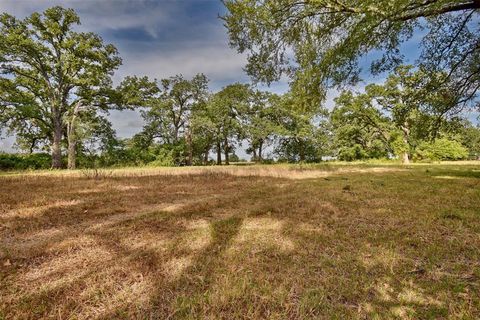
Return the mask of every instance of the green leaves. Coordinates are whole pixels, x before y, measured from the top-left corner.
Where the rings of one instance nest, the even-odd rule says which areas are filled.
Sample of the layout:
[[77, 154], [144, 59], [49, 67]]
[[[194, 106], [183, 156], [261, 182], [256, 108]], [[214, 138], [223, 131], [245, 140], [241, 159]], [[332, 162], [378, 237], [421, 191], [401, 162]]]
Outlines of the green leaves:
[[324, 99], [326, 88], [358, 82], [359, 78], [358, 59], [373, 51], [380, 51], [384, 55], [372, 64], [371, 71], [375, 73], [390, 70], [404, 62], [399, 48], [402, 43], [412, 38], [414, 31], [423, 28], [428, 32], [421, 43], [424, 49], [419, 64], [431, 73], [447, 69], [459, 89], [469, 101], [475, 98], [472, 94], [480, 86], [479, 65], [480, 47], [478, 47], [480, 30], [478, 24], [474, 22], [479, 17], [480, 3], [475, 0], [460, 1], [452, 0], [424, 1], [416, 0], [356, 0], [352, 1], [336, 0], [314, 0], [308, 1], [280, 0], [224, 0], [228, 12], [223, 18], [229, 34], [230, 45], [240, 51], [248, 54], [246, 72], [256, 80], [268, 83], [278, 80], [285, 74], [292, 80], [292, 91], [301, 95], [310, 103]]
[[105, 44], [97, 34], [76, 32], [72, 29], [81, 22], [78, 16], [72, 9], [66, 9], [57, 6], [46, 10], [41, 14], [36, 12], [21, 21], [7, 14], [0, 15], [0, 74], [0, 85], [2, 89], [0, 100], [4, 113], [11, 117], [3, 122], [11, 131], [15, 132], [22, 145], [35, 145], [38, 140], [56, 144], [54, 162], [57, 167], [60, 163], [60, 140], [75, 109], [80, 100], [84, 107], [107, 109], [120, 100], [111, 87], [111, 76], [122, 62], [114, 45]]

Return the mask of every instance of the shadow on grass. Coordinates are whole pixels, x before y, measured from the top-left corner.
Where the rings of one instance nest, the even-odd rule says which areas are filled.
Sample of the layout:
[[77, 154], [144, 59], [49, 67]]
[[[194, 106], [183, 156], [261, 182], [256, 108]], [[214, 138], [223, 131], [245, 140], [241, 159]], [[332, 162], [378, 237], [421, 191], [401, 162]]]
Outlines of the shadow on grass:
[[[27, 266], [18, 272], [36, 271], [36, 281], [48, 290], [40, 291], [33, 284], [27, 288], [32, 294], [21, 308], [33, 318], [61, 315], [66, 317], [114, 319], [119, 318], [163, 319], [174, 318], [204, 318], [243, 314], [252, 318], [272, 317], [293, 319], [316, 318], [326, 315], [349, 318], [363, 314], [385, 315], [388, 311], [400, 317], [413, 314], [422, 318], [426, 313], [444, 316], [445, 300], [440, 296], [441, 305], [432, 300], [437, 294], [429, 289], [434, 269], [424, 261], [431, 257], [446, 265], [446, 270], [457, 268], [456, 261], [476, 261], [475, 239], [470, 232], [448, 246], [444, 245], [452, 228], [436, 229], [418, 219], [418, 210], [403, 211], [402, 220], [389, 212], [377, 211], [389, 203], [398, 211], [406, 202], [393, 191], [366, 190], [365, 195], [381, 197], [372, 202], [362, 202], [342, 191], [343, 178], [293, 183], [282, 180], [241, 178], [226, 176], [150, 180], [146, 178], [136, 179], [145, 188], [131, 188], [124, 192], [105, 190], [93, 197], [85, 196], [86, 203], [95, 203], [99, 209], [84, 214], [84, 203], [43, 210], [34, 218], [17, 218], [4, 221], [20, 228], [20, 235], [30, 235], [29, 241], [42, 240], [35, 253], [21, 261], [11, 260], [16, 265], [25, 262]], [[204, 224], [208, 239], [203, 246], [193, 248], [184, 242], [195, 235], [189, 228], [200, 221]], [[140, 211], [140, 206], [166, 202], [187, 201], [195, 198], [200, 200], [170, 211], [152, 210]], [[76, 244], [52, 253], [51, 248], [66, 240], [74, 242], [85, 238], [94, 240], [84, 246]], [[444, 294], [450, 294], [462, 279], [451, 277], [444, 281]], [[252, 220], [259, 224], [258, 218], [265, 222], [247, 230], [248, 242], [239, 242]], [[350, 175], [355, 190], [370, 183]], [[277, 245], [285, 239], [292, 241], [292, 249], [286, 251]], [[61, 229], [58, 233], [29, 233], [50, 227]], [[263, 232], [271, 241], [259, 242], [256, 236]], [[178, 268], [173, 275], [166, 268], [172, 261]], [[224, 295], [236, 285], [240, 286], [238, 294]], [[466, 202], [452, 202], [451, 211], [458, 208]], [[362, 261], [365, 255], [374, 267], [365, 267]], [[388, 244], [392, 244], [393, 260], [389, 251], [381, 251]], [[12, 274], [10, 283], [23, 282], [21, 277], [15, 278]], [[217, 193], [220, 197], [206, 199], [205, 195]], [[443, 217], [456, 223], [457, 215]], [[198, 179], [200, 188], [195, 188], [191, 179]], [[461, 268], [451, 274], [463, 276]], [[59, 280], [57, 286], [43, 286]], [[430, 179], [424, 175], [418, 174], [425, 182]], [[419, 212], [425, 217], [431, 217], [431, 213]], [[391, 280], [376, 281], [390, 275]], [[272, 228], [272, 222], [278, 222], [278, 228]], [[0, 284], [1, 292], [10, 292]], [[133, 183], [126, 178], [119, 183]], [[404, 284], [411, 279], [415, 286]], [[17, 296], [26, 294], [19, 290]]]
[[198, 317], [202, 312], [202, 305], [205, 306], [206, 293], [212, 285], [218, 269], [223, 267], [222, 256], [229, 246], [234, 238], [239, 232], [243, 219], [238, 217], [232, 217], [221, 220], [212, 222], [211, 227], [211, 242], [203, 251], [195, 255], [195, 259], [187, 269], [176, 279], [166, 287], [162, 287], [161, 284], [157, 285], [157, 291], [152, 297], [152, 307], [151, 316], [156, 317], [164, 317], [167, 315], [170, 317], [179, 318]]

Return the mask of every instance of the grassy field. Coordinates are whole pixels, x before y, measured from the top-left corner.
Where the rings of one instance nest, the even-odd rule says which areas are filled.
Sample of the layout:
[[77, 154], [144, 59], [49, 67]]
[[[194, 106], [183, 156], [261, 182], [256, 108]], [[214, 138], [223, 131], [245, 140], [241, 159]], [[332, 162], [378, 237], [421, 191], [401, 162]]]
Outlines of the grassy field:
[[121, 169], [112, 171], [13, 173], [0, 175], [0, 319], [241, 319], [332, 319], [398, 318], [403, 319], [480, 319], [480, 165], [465, 163], [461, 165], [374, 166], [370, 165], [274, 166], [149, 169]]

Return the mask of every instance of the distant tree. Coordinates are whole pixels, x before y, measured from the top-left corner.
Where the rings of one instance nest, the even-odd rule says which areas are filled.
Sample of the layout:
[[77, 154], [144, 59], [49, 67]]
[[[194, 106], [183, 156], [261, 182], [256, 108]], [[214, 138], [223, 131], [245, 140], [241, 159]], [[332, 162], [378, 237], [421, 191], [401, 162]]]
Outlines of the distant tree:
[[79, 115], [84, 119], [80, 119], [79, 125], [76, 129], [76, 133], [78, 140], [76, 147], [76, 155], [82, 167], [97, 167], [101, 164], [100, 159], [102, 155], [111, 151], [118, 146], [118, 140], [116, 136], [116, 133], [111, 124], [106, 117], [91, 112], [91, 113], [86, 112]]
[[461, 121], [462, 125], [457, 131], [457, 140], [461, 142], [463, 146], [465, 146], [469, 152], [469, 155], [474, 158], [480, 160], [480, 127], [472, 125], [469, 121]]
[[[410, 157], [417, 145], [424, 141], [433, 142], [448, 131], [454, 131], [455, 116], [463, 109], [463, 97], [451, 87], [449, 82], [445, 80], [447, 76], [445, 72], [429, 73], [421, 69], [415, 70], [410, 66], [399, 66], [387, 78], [383, 84], [371, 84], [367, 86], [364, 93], [354, 94], [350, 92], [343, 92], [336, 100], [336, 106], [332, 113], [331, 121], [335, 130], [336, 144], [346, 152], [347, 158], [356, 157], [373, 157], [384, 156], [388, 153], [393, 153], [401, 157], [404, 163], [409, 163]], [[347, 148], [354, 148], [356, 152], [350, 152]]]
[[268, 145], [273, 141], [274, 136], [279, 130], [279, 125], [277, 115], [280, 100], [279, 96], [268, 92], [264, 92], [257, 90], [252, 93], [252, 101], [248, 104], [246, 112], [241, 116], [244, 136], [248, 143], [247, 153], [254, 155], [252, 160], [260, 162], [263, 160], [263, 152]]
[[146, 110], [142, 112], [143, 117], [146, 123], [142, 134], [151, 142], [156, 141], [173, 146], [176, 150], [176, 162], [181, 163], [192, 164], [193, 156], [193, 141], [191, 121], [194, 110], [197, 106], [205, 104], [208, 94], [208, 80], [203, 74], [199, 74], [189, 80], [180, 75], [161, 80], [158, 90], [159, 94], [151, 100], [151, 103]]
[[394, 143], [397, 154], [401, 155], [404, 163], [409, 163], [409, 156], [417, 140], [435, 140], [444, 122], [449, 116], [454, 115], [462, 108], [463, 97], [450, 86], [446, 79], [447, 75], [443, 72], [432, 73], [426, 72], [422, 69], [414, 71], [412, 66], [399, 66], [391, 73], [383, 85], [371, 84], [366, 87], [366, 94], [378, 104], [389, 117], [397, 130], [402, 133]]
[[352, 161], [367, 158], [376, 158], [387, 157], [389, 152], [393, 153], [389, 143], [391, 136], [392, 125], [389, 119], [385, 116], [374, 106], [371, 98], [366, 94], [361, 94], [355, 95], [349, 91], [345, 91], [339, 95], [335, 100], [335, 106], [330, 115], [330, 121], [333, 133], [333, 144], [335, 152], [340, 160]]
[[252, 95], [251, 89], [248, 85], [236, 83], [225, 87], [220, 91], [214, 94], [207, 105], [208, 110], [207, 113], [214, 128], [215, 132], [214, 137], [217, 156], [217, 164], [221, 164], [221, 154], [223, 150], [225, 158], [225, 164], [229, 165], [229, 154], [233, 153], [234, 149], [234, 141], [242, 138], [244, 133], [242, 124], [240, 119], [241, 115], [247, 113]]
[[208, 164], [210, 151], [213, 149], [214, 144], [218, 139], [218, 131], [216, 122], [217, 116], [215, 113], [215, 109], [212, 104], [212, 95], [211, 95], [202, 103], [198, 104], [194, 109], [190, 123], [191, 125], [191, 131], [193, 136], [193, 140], [192, 142], [194, 151], [199, 163]]
[[[6, 13], [0, 15], [0, 73], [6, 76], [0, 77], [0, 104], [2, 108], [0, 119], [9, 130], [17, 133], [22, 140], [29, 141], [34, 148], [39, 141], [48, 141], [52, 155], [52, 168], [62, 167], [62, 137], [67, 134], [71, 152], [76, 149], [75, 127], [78, 114], [82, 109], [91, 107], [108, 109], [111, 102], [108, 98], [112, 92], [111, 87], [111, 74], [121, 63], [117, 50], [113, 45], [105, 45], [100, 37], [92, 33], [75, 32], [71, 29], [80, 23], [80, 19], [72, 9], [54, 7], [46, 10], [41, 14], [35, 13], [21, 21]], [[74, 162], [70, 159], [69, 167], [74, 167]]]
[[280, 127], [276, 134], [277, 143], [274, 151], [281, 160], [286, 160], [292, 162], [313, 162], [320, 161], [322, 156], [329, 148], [329, 137], [328, 128], [325, 122], [322, 118], [325, 114], [325, 109], [311, 107], [305, 108], [303, 101], [293, 94], [289, 93], [284, 95], [276, 111]]
[[373, 63], [371, 69], [373, 73], [389, 70], [403, 63], [404, 58], [400, 50], [401, 44], [412, 38], [419, 28], [427, 31], [420, 44], [422, 52], [418, 63], [431, 72], [446, 70], [450, 81], [455, 84], [456, 90], [466, 97], [466, 101], [475, 101], [480, 83], [480, 28], [478, 22], [480, 14], [480, 0], [403, 0], [399, 1], [385, 0], [318, 0], [306, 1], [284, 0], [224, 0], [228, 12], [223, 18], [228, 29], [231, 45], [240, 51], [248, 53], [247, 72], [255, 79], [269, 83], [280, 79], [284, 73], [293, 80], [293, 86], [308, 91], [312, 98], [325, 96], [313, 94], [333, 85], [348, 84], [358, 81], [360, 71], [358, 60], [373, 51], [382, 52], [384, 56]]

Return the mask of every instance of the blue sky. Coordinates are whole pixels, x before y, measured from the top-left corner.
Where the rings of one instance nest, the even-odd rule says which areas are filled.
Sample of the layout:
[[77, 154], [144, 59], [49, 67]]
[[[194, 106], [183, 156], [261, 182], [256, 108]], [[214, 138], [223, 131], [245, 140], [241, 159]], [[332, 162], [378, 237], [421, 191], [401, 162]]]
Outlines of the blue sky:
[[[133, 1], [121, 0], [57, 0], [0, 0], [0, 12], [7, 12], [18, 17], [24, 17], [36, 11], [42, 11], [47, 8], [56, 5], [75, 9], [81, 18], [82, 24], [79, 28], [80, 31], [92, 31], [102, 36], [105, 42], [114, 44], [118, 49], [123, 60], [123, 64], [115, 74], [114, 81], [118, 83], [126, 75], [145, 75], [159, 79], [182, 73], [186, 77], [191, 77], [197, 73], [204, 73], [210, 80], [210, 89], [215, 91], [227, 84], [235, 82], [248, 82], [249, 78], [242, 69], [246, 62], [245, 56], [237, 53], [234, 49], [229, 48], [227, 32], [218, 16], [224, 14], [225, 10], [220, 0], [167, 0], [151, 1], [137, 0]], [[120, 137], [129, 137], [141, 130], [143, 122], [137, 111], [111, 112], [110, 118]], [[409, 63], [413, 63], [418, 53], [418, 36], [402, 47]], [[287, 82], [279, 82], [267, 89], [281, 94], [289, 88]], [[13, 139], [0, 140], [0, 150], [11, 151]], [[363, 73], [366, 81], [382, 82], [382, 77], [371, 79], [368, 73]], [[361, 63], [366, 69], [371, 61], [371, 56], [361, 59]], [[333, 97], [338, 93], [331, 91], [326, 105], [331, 107]], [[361, 83], [357, 89], [363, 88]]]
[[[221, 20], [217, 17], [225, 12], [220, 0], [208, 0], [118, 1], [108, 0], [104, 1], [88, 0], [78, 1], [56, 0], [0, 0], [0, 12], [5, 12], [20, 17], [25, 17], [36, 11], [42, 11], [47, 8], [56, 5], [75, 9], [83, 22], [78, 30], [95, 32], [102, 36], [105, 42], [114, 44], [118, 49], [123, 60], [123, 64], [115, 74], [114, 81], [118, 82], [127, 75], [144, 75], [159, 79], [179, 74], [189, 77], [201, 72], [207, 75], [210, 80], [210, 89], [217, 90], [229, 83], [237, 81], [247, 82], [248, 78], [242, 71], [246, 58], [228, 47], [227, 35]], [[128, 137], [141, 130], [143, 123], [137, 112], [112, 112], [110, 117], [120, 137]], [[0, 150], [11, 151], [13, 138], [0, 141]]]

